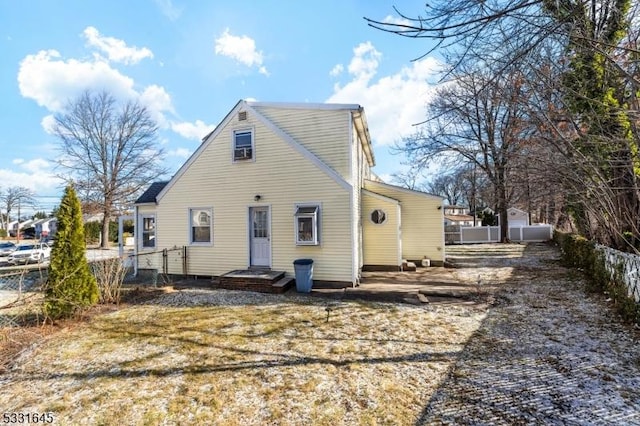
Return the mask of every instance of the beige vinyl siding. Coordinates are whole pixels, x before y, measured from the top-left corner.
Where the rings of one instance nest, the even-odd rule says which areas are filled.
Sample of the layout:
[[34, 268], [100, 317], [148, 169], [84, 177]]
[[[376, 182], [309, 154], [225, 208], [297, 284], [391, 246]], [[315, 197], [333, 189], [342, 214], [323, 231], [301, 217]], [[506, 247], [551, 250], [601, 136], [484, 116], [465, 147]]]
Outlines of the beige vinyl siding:
[[349, 142], [349, 134], [351, 123], [351, 110], [326, 110], [278, 107], [274, 106], [256, 106], [254, 108], [290, 136], [332, 168], [346, 180], [350, 183]]
[[[158, 233], [158, 214], [155, 205], [140, 205], [137, 209], [137, 215], [135, 227], [136, 242], [136, 249], [138, 254], [137, 259], [139, 269], [156, 269], [160, 270], [162, 267], [162, 255], [156, 252], [162, 250], [158, 248], [158, 242], [160, 241]], [[154, 214], [156, 223], [156, 247], [152, 248], [142, 248], [142, 217]]]
[[[364, 265], [393, 266], [400, 266], [401, 262], [399, 258], [400, 248], [399, 225], [401, 208], [398, 203], [392, 200], [374, 196], [363, 191], [362, 200], [362, 219], [364, 238]], [[386, 214], [386, 221], [381, 224], [376, 224], [371, 221], [371, 213], [377, 209], [382, 209]]]
[[[161, 247], [189, 245], [189, 230], [188, 211], [190, 207], [213, 208], [213, 245], [188, 246], [188, 274], [193, 275], [220, 275], [235, 269], [243, 269], [249, 267], [249, 206], [269, 206], [271, 217], [271, 246], [272, 268], [293, 274], [293, 261], [298, 258], [308, 257], [314, 259], [314, 279], [334, 281], [352, 281], [351, 245], [350, 192], [317, 167], [261, 123], [249, 111], [247, 121], [239, 121], [233, 116], [230, 121], [162, 196], [157, 207], [161, 230]], [[294, 224], [295, 203], [310, 203], [317, 202], [321, 205], [320, 230], [320, 246], [299, 246], [295, 245]], [[239, 129], [250, 129], [254, 131], [255, 161], [232, 162], [232, 133]], [[261, 196], [260, 202], [253, 201], [256, 194]]]
[[365, 188], [369, 191], [399, 200], [401, 204], [401, 230], [402, 258], [410, 260], [420, 260], [426, 257], [435, 261], [444, 261], [444, 236], [443, 213], [441, 207], [442, 199], [415, 191], [406, 190], [370, 180], [365, 180]]

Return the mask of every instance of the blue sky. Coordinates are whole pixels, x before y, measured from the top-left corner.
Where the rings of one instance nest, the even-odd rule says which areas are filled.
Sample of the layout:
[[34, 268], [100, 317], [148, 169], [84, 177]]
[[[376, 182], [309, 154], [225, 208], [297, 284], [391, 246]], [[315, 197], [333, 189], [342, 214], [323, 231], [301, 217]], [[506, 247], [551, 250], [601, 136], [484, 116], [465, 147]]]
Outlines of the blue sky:
[[413, 61], [428, 49], [427, 41], [403, 38], [368, 27], [362, 16], [380, 20], [397, 20], [393, 6], [412, 17], [423, 12], [424, 0], [372, 1], [368, 0], [278, 1], [226, 1], [148, 0], [127, 1], [45, 0], [14, 1], [0, 0], [0, 187], [27, 186], [38, 195], [38, 210], [49, 210], [58, 203], [62, 185], [55, 178], [56, 139], [48, 131], [53, 114], [60, 112], [65, 103], [87, 89], [106, 90], [118, 98], [139, 100], [147, 106], [160, 126], [158, 141], [167, 153], [166, 165], [173, 173], [199, 145], [200, 139], [212, 129], [240, 99], [285, 102], [322, 102], [359, 103], [365, 108], [377, 162], [374, 172], [385, 178], [401, 169], [401, 157], [389, 155], [389, 147], [403, 136], [412, 133], [412, 125], [424, 119], [426, 102], [433, 93], [438, 62], [434, 56]]

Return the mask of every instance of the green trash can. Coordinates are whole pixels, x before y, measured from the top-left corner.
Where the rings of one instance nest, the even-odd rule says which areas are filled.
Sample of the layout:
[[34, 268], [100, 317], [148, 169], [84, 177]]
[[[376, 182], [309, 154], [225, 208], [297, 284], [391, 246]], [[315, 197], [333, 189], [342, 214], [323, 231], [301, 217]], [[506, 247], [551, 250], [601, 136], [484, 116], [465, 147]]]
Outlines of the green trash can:
[[294, 265], [296, 285], [296, 291], [303, 293], [310, 293], [312, 288], [313, 282], [313, 259], [297, 259], [293, 261]]

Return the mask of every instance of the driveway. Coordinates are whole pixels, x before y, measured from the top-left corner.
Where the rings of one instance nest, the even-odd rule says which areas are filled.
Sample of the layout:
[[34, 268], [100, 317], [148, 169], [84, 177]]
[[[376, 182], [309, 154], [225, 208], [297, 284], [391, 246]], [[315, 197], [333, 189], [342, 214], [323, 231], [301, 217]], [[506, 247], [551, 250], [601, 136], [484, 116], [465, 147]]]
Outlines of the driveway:
[[458, 297], [428, 297], [431, 305], [452, 304], [487, 310], [487, 316], [459, 356], [454, 366], [422, 411], [417, 424], [492, 425], [589, 425], [593, 424], [640, 425], [640, 329], [622, 324], [605, 296], [585, 293], [584, 276], [560, 265], [559, 250], [550, 244], [526, 244], [488, 244], [447, 246], [447, 260], [454, 268], [425, 268], [416, 272], [366, 273], [360, 287], [341, 289], [314, 289], [313, 295], [341, 299], [363, 299], [420, 304], [419, 295], [441, 290], [458, 292]]
[[497, 286], [494, 304], [480, 328], [469, 342], [448, 377], [425, 408], [417, 424], [484, 424], [503, 425], [526, 424], [564, 425], [611, 424], [640, 425], [640, 333], [638, 329], [621, 324], [609, 302], [602, 296], [585, 294], [582, 276], [559, 265], [558, 249], [542, 244], [529, 244], [519, 257], [517, 251], [508, 253], [508, 246], [503, 246], [505, 257], [486, 255], [484, 246], [469, 246], [458, 248], [458, 257], [453, 261], [469, 274], [490, 274], [492, 267], [505, 273], [507, 268], [512, 268], [511, 276]]

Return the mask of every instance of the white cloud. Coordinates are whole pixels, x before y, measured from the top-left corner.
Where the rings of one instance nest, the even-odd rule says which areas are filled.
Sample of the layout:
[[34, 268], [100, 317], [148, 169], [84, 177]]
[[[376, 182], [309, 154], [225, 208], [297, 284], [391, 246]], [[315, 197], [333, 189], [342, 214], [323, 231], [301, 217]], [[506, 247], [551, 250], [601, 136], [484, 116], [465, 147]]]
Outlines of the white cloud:
[[140, 94], [139, 101], [147, 107], [152, 117], [160, 127], [167, 127], [168, 123], [165, 114], [166, 112], [175, 113], [170, 96], [162, 86], [152, 85], [144, 89], [144, 91]]
[[182, 13], [182, 9], [175, 6], [171, 0], [155, 0], [156, 5], [160, 10], [169, 20], [174, 21], [180, 17]]
[[364, 42], [353, 49], [354, 55], [348, 67], [348, 72], [358, 79], [368, 80], [376, 73], [382, 54], [374, 48], [371, 42]]
[[47, 193], [58, 189], [63, 182], [55, 176], [52, 170], [52, 164], [48, 161], [44, 159], [35, 159], [28, 161], [21, 159], [15, 159], [11, 162], [17, 166], [17, 170], [0, 169], [0, 180], [5, 187], [18, 186], [26, 187], [38, 194]]
[[412, 22], [404, 18], [403, 18], [396, 16], [389, 15], [384, 18], [382, 22], [396, 25], [415, 26]]
[[[143, 89], [140, 93], [134, 89], [134, 80], [113, 68], [104, 60], [98, 57], [85, 61], [81, 61], [74, 59], [64, 60], [57, 51], [49, 50], [26, 56], [20, 64], [18, 75], [19, 88], [23, 97], [35, 100], [39, 105], [54, 113], [61, 112], [69, 101], [74, 99], [86, 90], [107, 91], [118, 100], [137, 99], [148, 108], [153, 119], [163, 128], [170, 127], [169, 119], [165, 115], [175, 113], [170, 94], [161, 86], [151, 85]], [[41, 124], [46, 133], [51, 133], [54, 118], [51, 114], [41, 119]]]
[[171, 128], [173, 131], [186, 138], [195, 140], [199, 141], [208, 134], [216, 127], [214, 125], [205, 124], [202, 120], [197, 120], [193, 123], [189, 122], [172, 123]]
[[[69, 101], [72, 101], [87, 90], [96, 91], [106, 91], [119, 101], [136, 100], [147, 107], [152, 117], [161, 129], [168, 129], [185, 138], [199, 140], [210, 132], [215, 126], [207, 124], [200, 120], [191, 123], [175, 120], [176, 113], [171, 96], [164, 87], [153, 84], [141, 89], [136, 89], [133, 79], [123, 74], [111, 66], [107, 60], [99, 56], [94, 56], [83, 60], [63, 58], [59, 52], [54, 50], [44, 50], [26, 56], [19, 64], [18, 77], [19, 90], [23, 97], [34, 100], [38, 104], [48, 110], [48, 115], [43, 115], [41, 126], [50, 135], [55, 123], [54, 114], [63, 111]], [[183, 156], [184, 152], [176, 151], [177, 156]]]
[[193, 152], [186, 148], [176, 148], [178, 149], [171, 150], [167, 152], [167, 155], [171, 157], [177, 157], [179, 158], [186, 159], [190, 157], [192, 153]]
[[80, 61], [75, 59], [63, 60], [60, 53], [54, 50], [43, 50], [36, 54], [28, 55], [21, 61], [18, 73], [19, 88], [23, 97], [35, 100], [38, 104], [53, 112], [60, 111], [68, 100], [76, 97], [86, 90], [91, 89], [107, 90], [116, 97], [123, 97], [130, 98], [135, 97], [136, 93], [133, 89], [133, 80], [110, 67], [108, 63], [98, 59], [91, 61]]
[[36, 173], [40, 172], [44, 170], [50, 169], [50, 164], [47, 160], [38, 158], [39, 159], [35, 159], [28, 161], [22, 162], [20, 165], [22, 168], [31, 173]]
[[344, 66], [342, 64], [338, 64], [334, 66], [334, 68], [329, 72], [330, 76], [335, 77], [339, 76], [344, 70]]
[[123, 63], [127, 65], [131, 64], [135, 64], [145, 58], [153, 58], [153, 54], [151, 50], [145, 47], [142, 48], [130, 47], [122, 40], [111, 37], [102, 36], [96, 28], [89, 26], [84, 30], [83, 34], [86, 39], [89, 46], [95, 47], [107, 54], [109, 60], [114, 62]]
[[425, 105], [433, 95], [435, 87], [431, 82], [440, 69], [440, 64], [436, 59], [428, 57], [403, 68], [394, 74], [375, 79], [379, 62], [383, 56], [369, 42], [361, 44], [354, 49], [354, 56], [347, 68], [352, 80], [343, 85], [335, 84], [334, 93], [326, 102], [347, 103], [358, 103], [364, 106], [372, 139], [375, 145], [390, 145], [415, 131], [413, 124], [423, 122], [426, 113]]
[[55, 119], [53, 115], [49, 114], [44, 117], [41, 121], [41, 125], [45, 132], [49, 134], [53, 134], [54, 132], [53, 130], [56, 123]]
[[265, 66], [263, 66], [263, 52], [256, 50], [256, 44], [254, 40], [246, 35], [240, 36], [231, 35], [227, 27], [220, 37], [215, 40], [215, 53], [219, 55], [225, 56], [233, 59], [248, 67], [257, 67], [260, 73], [268, 76], [269, 74]]

